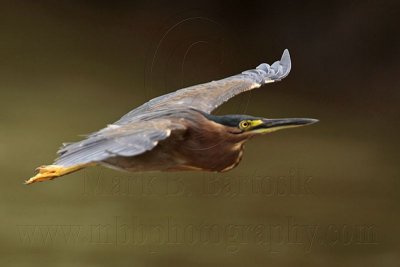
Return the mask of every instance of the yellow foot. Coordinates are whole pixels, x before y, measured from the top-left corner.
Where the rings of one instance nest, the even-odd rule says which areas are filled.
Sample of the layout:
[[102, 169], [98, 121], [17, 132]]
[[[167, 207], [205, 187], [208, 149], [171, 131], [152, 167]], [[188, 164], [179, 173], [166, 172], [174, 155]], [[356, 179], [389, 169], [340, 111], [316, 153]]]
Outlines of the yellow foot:
[[35, 170], [39, 172], [35, 175], [36, 176], [30, 178], [29, 180], [25, 181], [25, 184], [31, 184], [36, 182], [40, 182], [50, 180], [78, 170], [84, 167], [85, 166], [79, 165], [72, 166], [70, 167], [66, 167], [59, 165], [44, 165], [39, 167]]

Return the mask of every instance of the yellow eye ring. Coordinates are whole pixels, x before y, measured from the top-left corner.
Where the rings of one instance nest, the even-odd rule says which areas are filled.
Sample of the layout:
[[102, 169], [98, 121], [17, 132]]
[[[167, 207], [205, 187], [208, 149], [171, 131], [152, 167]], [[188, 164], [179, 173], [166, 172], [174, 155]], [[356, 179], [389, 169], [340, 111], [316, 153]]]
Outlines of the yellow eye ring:
[[239, 128], [243, 130], [247, 129], [250, 125], [251, 125], [249, 121], [241, 121], [239, 125]]

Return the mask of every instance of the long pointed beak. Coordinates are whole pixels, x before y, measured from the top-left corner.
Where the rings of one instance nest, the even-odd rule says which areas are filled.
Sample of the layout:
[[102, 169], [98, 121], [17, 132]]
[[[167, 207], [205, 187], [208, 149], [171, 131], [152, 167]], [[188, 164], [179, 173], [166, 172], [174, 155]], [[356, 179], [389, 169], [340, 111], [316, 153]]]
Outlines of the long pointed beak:
[[285, 129], [303, 126], [312, 124], [318, 122], [318, 120], [317, 119], [305, 118], [283, 118], [281, 119], [263, 119], [262, 121], [263, 123], [259, 125], [255, 131], [258, 132], [263, 133], [267, 133], [283, 129]]

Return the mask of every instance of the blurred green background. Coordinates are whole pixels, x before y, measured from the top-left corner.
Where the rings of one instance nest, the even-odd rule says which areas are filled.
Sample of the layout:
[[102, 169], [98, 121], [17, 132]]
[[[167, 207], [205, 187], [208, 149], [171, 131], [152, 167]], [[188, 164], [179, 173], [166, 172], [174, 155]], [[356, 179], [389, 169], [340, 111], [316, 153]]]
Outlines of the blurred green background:
[[[3, 266], [400, 266], [398, 135], [399, 121], [399, 17], [395, 14], [400, 8], [398, 1], [249, 1], [233, 2], [205, 1], [201, 3], [132, 1], [2, 1], [0, 5], [0, 161], [2, 182], [0, 198], [0, 261]], [[130, 110], [156, 96], [187, 86], [225, 77], [279, 58], [284, 48], [291, 50], [293, 71], [283, 82], [266, 86], [236, 98], [217, 110], [218, 114], [243, 113], [267, 117], [313, 117], [321, 121], [315, 125], [276, 133], [252, 140], [246, 147], [244, 159], [236, 169], [224, 174], [196, 173], [122, 173], [99, 167], [75, 173], [51, 182], [24, 186], [23, 181], [31, 176], [37, 166], [51, 163], [61, 142], [80, 140], [78, 134], [90, 133], [114, 121]]]

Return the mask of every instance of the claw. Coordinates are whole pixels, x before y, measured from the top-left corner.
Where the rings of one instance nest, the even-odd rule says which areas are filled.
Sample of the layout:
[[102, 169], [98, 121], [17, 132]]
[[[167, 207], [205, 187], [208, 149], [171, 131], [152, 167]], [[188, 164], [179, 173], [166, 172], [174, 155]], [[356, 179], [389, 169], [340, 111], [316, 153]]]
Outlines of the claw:
[[31, 184], [36, 182], [40, 182], [50, 180], [78, 170], [86, 166], [81, 165], [77, 165], [69, 167], [65, 167], [60, 165], [43, 165], [37, 168], [36, 167], [37, 174], [29, 179], [25, 181], [25, 184]]

